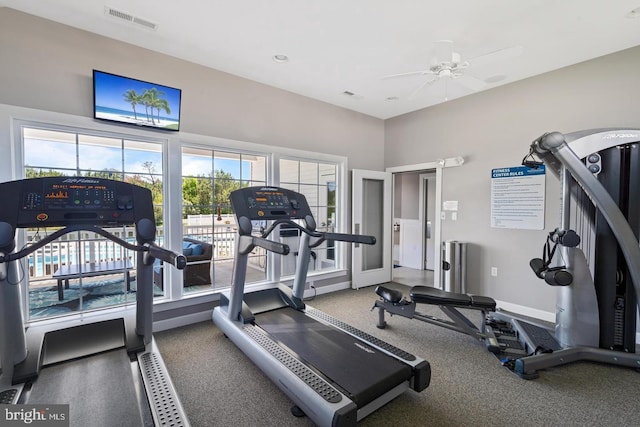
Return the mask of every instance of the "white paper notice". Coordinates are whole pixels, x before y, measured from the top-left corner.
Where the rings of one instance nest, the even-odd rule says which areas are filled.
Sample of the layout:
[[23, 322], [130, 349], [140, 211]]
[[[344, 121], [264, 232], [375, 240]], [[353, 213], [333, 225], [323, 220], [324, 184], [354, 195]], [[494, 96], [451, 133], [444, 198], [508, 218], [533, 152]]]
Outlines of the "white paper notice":
[[498, 228], [507, 228], [540, 230], [544, 228], [545, 187], [545, 166], [542, 165], [536, 169], [523, 166], [492, 169], [491, 174], [491, 227]]

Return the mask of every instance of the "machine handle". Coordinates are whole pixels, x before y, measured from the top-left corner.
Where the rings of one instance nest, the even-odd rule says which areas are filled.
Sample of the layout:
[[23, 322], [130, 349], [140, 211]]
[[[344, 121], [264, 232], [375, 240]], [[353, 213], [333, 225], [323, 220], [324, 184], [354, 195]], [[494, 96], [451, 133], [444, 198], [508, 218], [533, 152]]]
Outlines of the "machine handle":
[[132, 244], [124, 240], [117, 237], [97, 226], [94, 226], [82, 224], [76, 224], [67, 226], [45, 237], [41, 240], [26, 247], [16, 252], [3, 255], [0, 255], [0, 263], [4, 263], [21, 259], [52, 242], [62, 236], [77, 231], [89, 231], [100, 235], [127, 249], [138, 252], [144, 250], [143, 246]]
[[258, 237], [252, 235], [252, 244], [263, 248], [268, 251], [277, 253], [283, 255], [288, 255], [290, 251], [290, 247], [288, 245]]
[[159, 259], [164, 262], [168, 263], [175, 266], [176, 268], [181, 270], [185, 268], [187, 262], [185, 256], [173, 251], [157, 245], [154, 243], [146, 243], [145, 246], [147, 250], [148, 256]]
[[376, 239], [374, 236], [354, 234], [338, 233], [325, 233], [323, 237], [326, 240], [334, 240], [348, 242], [352, 242], [357, 244], [361, 243], [362, 244], [373, 245], [376, 243]]

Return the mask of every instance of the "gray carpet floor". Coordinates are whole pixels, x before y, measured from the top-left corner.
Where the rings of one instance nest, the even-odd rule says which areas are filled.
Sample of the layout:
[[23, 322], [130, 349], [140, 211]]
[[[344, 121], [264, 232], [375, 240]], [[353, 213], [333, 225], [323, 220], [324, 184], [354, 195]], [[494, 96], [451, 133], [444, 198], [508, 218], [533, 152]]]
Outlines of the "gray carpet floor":
[[[640, 426], [640, 374], [634, 370], [588, 362], [580, 362], [541, 371], [538, 379], [527, 381], [521, 379], [501, 365], [482, 343], [466, 335], [414, 320], [387, 315], [388, 326], [385, 330], [376, 329], [377, 311], [369, 311], [376, 298], [373, 288], [346, 290], [319, 296], [308, 304], [396, 346], [425, 359], [432, 365], [431, 385], [420, 394], [410, 390], [360, 422], [363, 426]], [[209, 321], [158, 333], [156, 340], [193, 427], [218, 426], [312, 426], [312, 422], [305, 418], [295, 418], [290, 413], [291, 401]], [[442, 317], [438, 308], [422, 305], [419, 311]], [[407, 295], [408, 287], [393, 285]], [[475, 321], [479, 313], [473, 312], [468, 315]]]

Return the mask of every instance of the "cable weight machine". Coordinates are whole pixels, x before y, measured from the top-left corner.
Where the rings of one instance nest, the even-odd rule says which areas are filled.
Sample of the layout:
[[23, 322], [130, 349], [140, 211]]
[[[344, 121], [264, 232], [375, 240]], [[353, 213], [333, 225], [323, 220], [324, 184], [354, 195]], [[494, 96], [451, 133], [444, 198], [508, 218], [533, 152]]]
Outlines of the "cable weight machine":
[[511, 318], [498, 312], [491, 316], [510, 324], [524, 346], [524, 357], [505, 352], [510, 367], [523, 378], [535, 378], [538, 370], [582, 360], [599, 362], [640, 369], [640, 356], [636, 354], [636, 319], [640, 289], [640, 248], [638, 242], [640, 228], [640, 129], [596, 129], [564, 134], [556, 132], [546, 133], [533, 141], [523, 164], [532, 168], [542, 164], [559, 178], [561, 187], [561, 211], [560, 226], [548, 235], [541, 258], [533, 258], [529, 264], [534, 273], [548, 284], [557, 287], [557, 306], [554, 332], [535, 326], [529, 327], [525, 321]]

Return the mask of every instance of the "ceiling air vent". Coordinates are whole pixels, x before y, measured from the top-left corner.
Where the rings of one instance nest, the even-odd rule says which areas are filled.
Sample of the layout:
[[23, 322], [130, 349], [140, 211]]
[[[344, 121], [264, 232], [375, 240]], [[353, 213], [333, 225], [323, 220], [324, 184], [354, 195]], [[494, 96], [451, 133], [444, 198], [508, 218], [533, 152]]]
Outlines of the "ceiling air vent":
[[348, 90], [344, 90], [342, 93], [343, 96], [349, 97], [353, 99], [360, 100], [364, 98], [360, 95], [352, 91]]
[[104, 11], [105, 15], [140, 26], [147, 28], [147, 29], [156, 30], [159, 25], [146, 19], [135, 16], [134, 15], [124, 11], [118, 10], [108, 6], [105, 6]]

